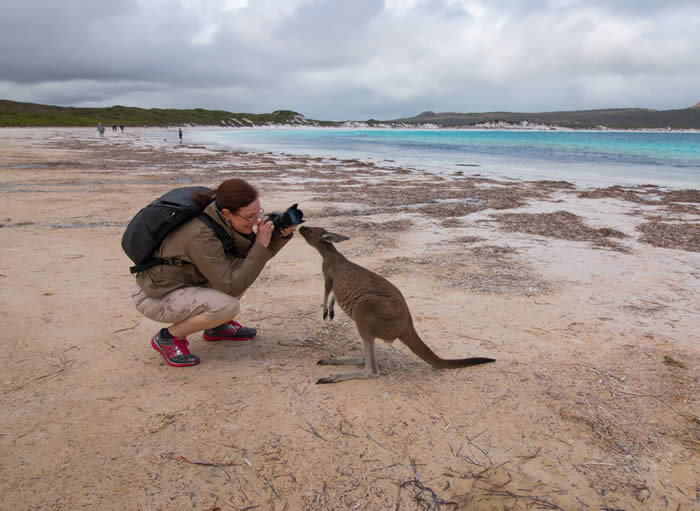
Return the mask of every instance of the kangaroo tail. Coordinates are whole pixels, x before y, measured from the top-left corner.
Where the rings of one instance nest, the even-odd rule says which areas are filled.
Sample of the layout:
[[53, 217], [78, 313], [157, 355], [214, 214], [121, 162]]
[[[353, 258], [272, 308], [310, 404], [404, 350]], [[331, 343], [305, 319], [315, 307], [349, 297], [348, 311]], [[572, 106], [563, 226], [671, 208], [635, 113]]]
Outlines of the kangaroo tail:
[[460, 359], [444, 359], [435, 354], [422, 340], [419, 336], [412, 323], [406, 333], [398, 338], [410, 348], [413, 353], [435, 368], [440, 369], [447, 369], [458, 368], [491, 362], [495, 362], [495, 359], [480, 357], [476, 357]]

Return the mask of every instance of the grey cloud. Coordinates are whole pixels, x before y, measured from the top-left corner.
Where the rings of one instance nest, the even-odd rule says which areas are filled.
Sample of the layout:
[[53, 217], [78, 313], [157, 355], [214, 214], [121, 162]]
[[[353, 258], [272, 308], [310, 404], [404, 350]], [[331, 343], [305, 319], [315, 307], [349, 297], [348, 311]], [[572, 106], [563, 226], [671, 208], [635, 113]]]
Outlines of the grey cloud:
[[318, 119], [397, 118], [429, 109], [440, 111], [520, 110], [531, 111], [627, 106], [645, 106], [662, 109], [689, 106], [700, 100], [700, 70], [695, 53], [700, 44], [700, 6], [691, 1], [650, 2], [646, 0], [634, 3], [596, 0], [475, 1], [417, 0], [400, 4], [367, 0], [262, 0], [227, 8], [224, 0], [139, 1], [135, 0], [100, 3], [86, 1], [48, 2], [27, 1], [0, 11], [0, 93], [10, 99], [56, 104], [91, 105], [127, 104], [146, 107], [198, 107], [254, 112], [291, 108]]

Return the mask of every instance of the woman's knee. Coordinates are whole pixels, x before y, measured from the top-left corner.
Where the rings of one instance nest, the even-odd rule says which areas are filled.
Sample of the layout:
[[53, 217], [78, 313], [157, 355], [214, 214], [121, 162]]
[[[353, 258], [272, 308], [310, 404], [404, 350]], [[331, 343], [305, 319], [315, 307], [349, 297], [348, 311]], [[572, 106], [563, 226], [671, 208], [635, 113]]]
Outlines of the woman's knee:
[[240, 312], [240, 302], [237, 298], [227, 295], [218, 296], [217, 299], [211, 301], [207, 310], [203, 312], [203, 315], [213, 320], [215, 319], [223, 323], [232, 319]]

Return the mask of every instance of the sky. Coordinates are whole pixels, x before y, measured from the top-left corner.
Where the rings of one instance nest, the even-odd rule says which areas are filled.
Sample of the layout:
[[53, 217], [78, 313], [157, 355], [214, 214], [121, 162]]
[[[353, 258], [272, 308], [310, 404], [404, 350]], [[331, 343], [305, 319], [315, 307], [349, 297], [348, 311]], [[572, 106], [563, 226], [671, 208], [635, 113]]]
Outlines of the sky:
[[0, 99], [66, 106], [133, 106], [145, 108], [204, 108], [254, 114], [288, 108], [315, 120], [386, 120], [415, 116], [422, 112], [530, 112], [635, 107], [663, 110], [690, 107], [700, 102], [700, 1], [663, 0], [209, 0], [0, 0]]

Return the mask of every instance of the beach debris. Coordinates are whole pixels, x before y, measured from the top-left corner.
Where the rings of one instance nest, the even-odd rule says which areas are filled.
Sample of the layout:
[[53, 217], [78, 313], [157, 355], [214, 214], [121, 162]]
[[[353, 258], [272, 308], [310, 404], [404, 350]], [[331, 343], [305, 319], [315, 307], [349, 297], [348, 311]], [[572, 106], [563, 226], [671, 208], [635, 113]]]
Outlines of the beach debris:
[[560, 210], [552, 213], [541, 213], [537, 214], [529, 213], [492, 215], [501, 225], [503, 230], [543, 236], [572, 241], [583, 241], [592, 242], [596, 248], [606, 248], [626, 253], [631, 252], [628, 248], [610, 239], [615, 238], [621, 239], [627, 237], [624, 233], [608, 227], [594, 228], [585, 225], [582, 218], [572, 213]]
[[671, 366], [683, 369], [687, 369], [684, 363], [676, 360], [672, 357], [669, 355], [665, 355], [663, 360], [665, 364]]
[[652, 221], [638, 226], [636, 230], [642, 233], [639, 241], [656, 247], [676, 249], [696, 252], [700, 252], [700, 224], [694, 223], [671, 223]]
[[385, 260], [379, 270], [382, 274], [393, 275], [404, 273], [418, 274], [423, 273], [439, 280], [454, 288], [466, 289], [472, 292], [488, 294], [519, 294], [529, 296], [550, 293], [551, 285], [526, 265], [513, 257], [518, 252], [513, 247], [489, 245], [464, 246], [464, 243], [457, 243], [459, 250], [443, 250], [418, 257], [394, 257]]

